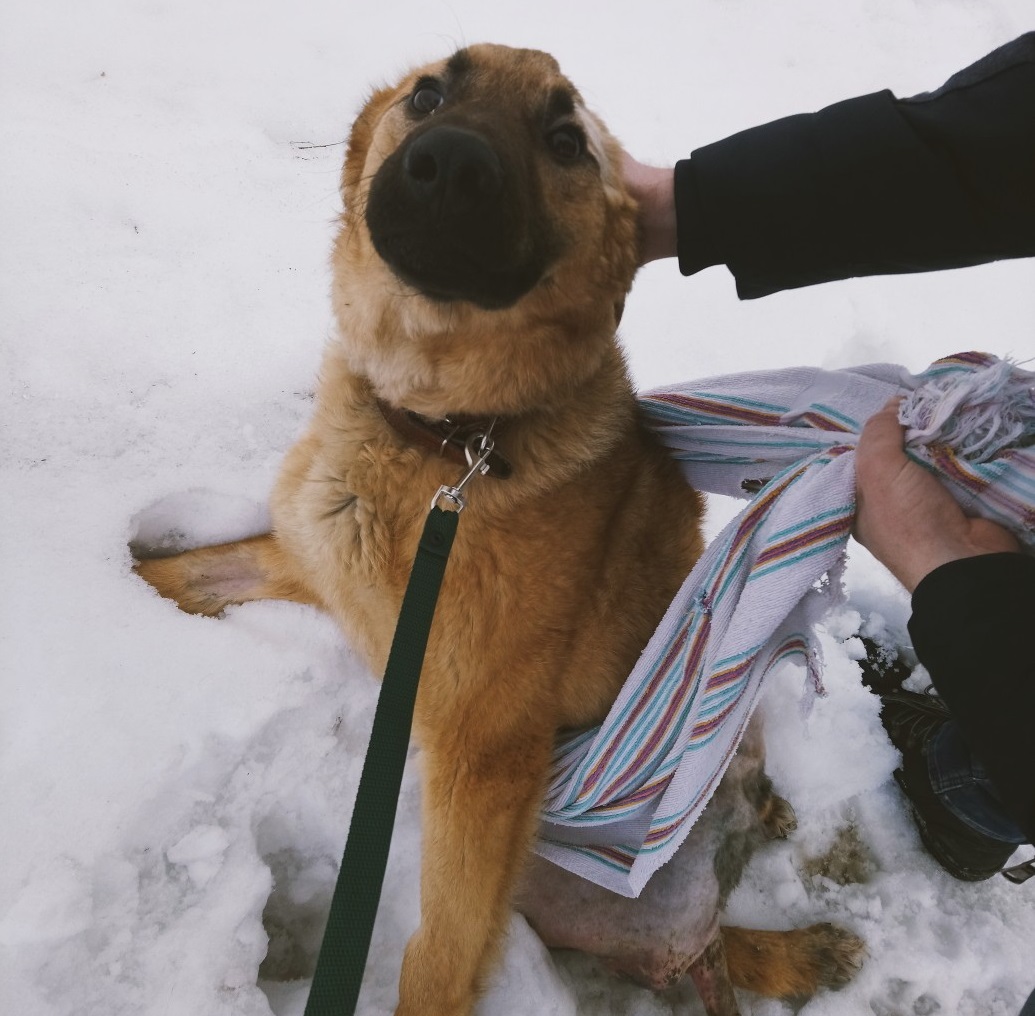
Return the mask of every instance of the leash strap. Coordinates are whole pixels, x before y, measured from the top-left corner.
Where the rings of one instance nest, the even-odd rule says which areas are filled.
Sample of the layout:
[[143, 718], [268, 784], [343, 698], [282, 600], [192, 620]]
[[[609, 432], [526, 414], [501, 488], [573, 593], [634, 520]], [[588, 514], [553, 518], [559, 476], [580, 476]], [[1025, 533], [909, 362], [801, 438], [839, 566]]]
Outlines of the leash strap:
[[411, 728], [415, 698], [439, 590], [458, 524], [458, 512], [433, 507], [426, 521], [402, 605], [378, 701], [343, 858], [304, 1016], [352, 1016], [355, 1011], [384, 878]]

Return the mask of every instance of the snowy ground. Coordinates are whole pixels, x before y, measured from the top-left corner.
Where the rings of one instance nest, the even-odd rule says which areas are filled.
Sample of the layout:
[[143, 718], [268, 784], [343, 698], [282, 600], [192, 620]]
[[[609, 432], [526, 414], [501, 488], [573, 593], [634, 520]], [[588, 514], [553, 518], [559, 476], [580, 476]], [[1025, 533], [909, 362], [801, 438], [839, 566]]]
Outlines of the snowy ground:
[[[183, 616], [131, 575], [129, 543], [174, 533], [200, 543], [262, 529], [264, 501], [281, 457], [307, 417], [318, 356], [329, 333], [326, 258], [337, 207], [336, 182], [346, 128], [371, 83], [464, 42], [490, 40], [550, 49], [634, 153], [665, 163], [745, 126], [881, 88], [915, 94], [1032, 25], [1028, 0], [695, 0], [630, 4], [408, 0], [361, 5], [352, 0], [7, 1], [0, 10], [2, 451], [0, 800], [0, 1012], [24, 1016], [299, 1015], [304, 995], [290, 980], [304, 965], [337, 867], [376, 688], [327, 619], [292, 604], [251, 604], [218, 621]], [[803, 1016], [1013, 1016], [1035, 981], [1035, 894], [999, 880], [973, 887], [950, 881], [922, 852], [890, 775], [896, 761], [853, 663], [860, 624], [901, 637], [908, 605], [882, 570], [858, 551], [849, 568], [850, 606], [829, 621], [827, 697], [803, 722], [793, 674], [768, 692], [771, 771], [802, 823], [792, 840], [759, 853], [729, 907], [736, 922], [771, 928], [835, 919], [867, 938], [870, 960], [848, 990], [809, 1002]], [[1029, 261], [924, 277], [857, 281], [740, 304], [722, 268], [685, 281], [669, 263], [642, 272], [622, 329], [641, 386], [715, 373], [805, 363], [834, 367], [888, 359], [918, 370], [942, 354], [973, 347], [1022, 358], [1034, 353], [1035, 270]], [[672, 1008], [576, 956], [550, 957], [516, 920], [503, 967], [480, 1011], [487, 1016], [668, 1016]], [[409, 780], [361, 1012], [391, 1012], [401, 946], [415, 923], [419, 833], [414, 782]], [[785, 1016], [790, 1006], [744, 997], [745, 1015]], [[836, 840], [854, 864], [822, 869], [816, 862]]]

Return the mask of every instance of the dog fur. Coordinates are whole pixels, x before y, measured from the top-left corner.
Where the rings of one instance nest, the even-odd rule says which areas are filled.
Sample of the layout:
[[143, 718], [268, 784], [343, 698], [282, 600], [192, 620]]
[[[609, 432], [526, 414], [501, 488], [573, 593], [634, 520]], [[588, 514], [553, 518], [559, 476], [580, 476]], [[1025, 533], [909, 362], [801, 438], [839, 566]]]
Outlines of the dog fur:
[[[458, 479], [460, 467], [409, 442], [387, 423], [377, 401], [429, 417], [500, 418], [493, 436], [513, 468], [510, 478], [476, 478], [444, 581], [416, 704], [415, 735], [421, 747], [424, 828], [420, 927], [405, 950], [396, 1016], [468, 1016], [497, 954], [518, 886], [535, 926], [549, 924], [529, 858], [557, 732], [600, 722], [701, 548], [701, 501], [643, 423], [614, 332], [637, 265], [637, 210], [621, 179], [619, 146], [546, 53], [480, 44], [415, 71], [371, 96], [352, 128], [342, 179], [344, 211], [333, 253], [333, 302], [339, 332], [325, 354], [312, 423], [287, 457], [271, 500], [273, 531], [266, 536], [137, 564], [140, 575], [187, 611], [216, 615], [227, 605], [270, 596], [311, 603], [331, 613], [378, 674], [385, 664], [411, 562], [433, 493]], [[681, 977], [715, 940], [716, 893], [696, 938], [684, 936]], [[789, 946], [773, 964], [784, 972], [808, 968], [808, 948]], [[746, 779], [725, 778], [725, 796], [747, 802]], [[768, 792], [746, 806], [756, 824], [775, 799]], [[653, 973], [621, 961], [612, 964], [652, 984]], [[734, 933], [741, 965], [760, 962]], [[794, 987], [813, 991], [824, 979], [804, 973]], [[714, 855], [724, 837], [717, 832], [696, 849]], [[548, 944], [594, 946], [546, 931]], [[708, 1012], [735, 1013], [718, 993]], [[713, 945], [707, 964], [726, 967]]]

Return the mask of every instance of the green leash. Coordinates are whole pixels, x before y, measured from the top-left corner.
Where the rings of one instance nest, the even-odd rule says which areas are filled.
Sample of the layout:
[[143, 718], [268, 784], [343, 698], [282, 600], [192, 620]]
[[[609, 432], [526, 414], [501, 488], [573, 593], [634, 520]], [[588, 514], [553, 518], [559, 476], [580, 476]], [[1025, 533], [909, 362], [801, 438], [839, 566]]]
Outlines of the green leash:
[[[468, 443], [469, 472], [453, 487], [440, 487], [427, 518], [404, 597], [378, 701], [343, 858], [304, 1016], [354, 1016], [383, 883], [409, 740], [415, 699], [430, 629], [447, 561], [455, 536], [460, 512], [465, 505], [462, 489], [473, 476], [489, 471], [486, 462], [494, 445], [489, 434], [478, 436]], [[456, 511], [444, 511], [436, 505], [441, 497], [453, 503]]]

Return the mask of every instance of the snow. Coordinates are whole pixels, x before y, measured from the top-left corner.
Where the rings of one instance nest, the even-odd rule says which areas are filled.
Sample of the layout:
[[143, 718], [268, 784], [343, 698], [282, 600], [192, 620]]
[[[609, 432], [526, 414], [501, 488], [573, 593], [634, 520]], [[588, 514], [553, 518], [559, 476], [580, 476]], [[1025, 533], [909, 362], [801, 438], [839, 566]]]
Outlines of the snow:
[[[0, 353], [3, 365], [0, 563], [2, 866], [0, 870], [0, 1012], [37, 1016], [300, 1015], [307, 971], [336, 872], [377, 688], [330, 621], [292, 603], [253, 603], [214, 620], [185, 616], [131, 575], [131, 542], [188, 546], [260, 532], [277, 464], [307, 418], [320, 351], [330, 332], [327, 260], [346, 128], [370, 87], [412, 63], [482, 39], [549, 49], [633, 153], [663, 164], [748, 125], [889, 86], [900, 95], [923, 91], [1029, 26], [1027, 0], [790, 0], [778, 5], [729, 0], [619, 4], [398, 0], [394, 3], [92, 0], [58, 5], [7, 0], [0, 12], [0, 111], [5, 145], [0, 172]], [[827, 696], [803, 719], [798, 675], [774, 682], [766, 699], [772, 777], [798, 810], [799, 831], [756, 855], [729, 907], [730, 921], [774, 929], [832, 919], [865, 936], [870, 958], [849, 988], [807, 1002], [801, 1014], [1013, 1016], [1034, 984], [1035, 909], [1030, 887], [953, 882], [923, 852], [890, 774], [897, 760], [879, 725], [876, 703], [859, 685], [857, 631], [903, 640], [908, 604], [887, 573], [856, 547], [848, 571], [849, 603], [826, 624]], [[915, 369], [961, 348], [1030, 357], [1035, 300], [1031, 261], [933, 275], [859, 280], [739, 304], [724, 268], [684, 280], [669, 262], [642, 271], [621, 329], [641, 387], [710, 374], [812, 362], [829, 368], [887, 359]], [[479, 1011], [486, 1016], [666, 1016], [691, 1012], [609, 977], [589, 958], [548, 954], [521, 920], [515, 918], [503, 963]], [[360, 1012], [391, 1012], [402, 945], [417, 921], [418, 790], [409, 773]], [[744, 995], [745, 1016], [785, 1016], [793, 1007]], [[714, 506], [713, 532], [732, 509]]]

